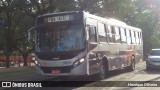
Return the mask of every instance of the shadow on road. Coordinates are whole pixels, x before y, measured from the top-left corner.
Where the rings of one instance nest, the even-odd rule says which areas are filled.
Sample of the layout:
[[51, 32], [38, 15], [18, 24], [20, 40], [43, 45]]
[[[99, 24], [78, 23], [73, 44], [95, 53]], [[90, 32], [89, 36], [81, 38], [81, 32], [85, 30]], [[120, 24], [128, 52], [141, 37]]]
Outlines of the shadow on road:
[[[62, 77], [58, 77], [53, 79], [49, 79], [46, 81], [93, 81], [94, 82], [99, 81], [98, 75], [92, 75], [90, 76], [74, 76], [66, 77], [68, 76], [64, 77], [66, 76]], [[106, 79], [109, 78], [113, 77], [114, 76], [115, 76], [129, 72], [131, 72], [126, 69], [122, 69], [124, 70], [117, 70], [111, 71], [108, 73], [107, 74]]]

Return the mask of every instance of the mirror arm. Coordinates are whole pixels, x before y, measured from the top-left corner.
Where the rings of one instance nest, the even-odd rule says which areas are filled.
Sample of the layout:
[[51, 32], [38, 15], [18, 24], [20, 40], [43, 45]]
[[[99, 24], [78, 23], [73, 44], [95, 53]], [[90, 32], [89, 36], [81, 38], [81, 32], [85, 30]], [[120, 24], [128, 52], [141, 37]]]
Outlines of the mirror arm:
[[30, 42], [31, 38], [31, 31], [36, 27], [34, 27], [30, 28], [28, 31], [27, 29], [28, 33], [28, 39], [27, 37], [28, 42], [32, 43]]

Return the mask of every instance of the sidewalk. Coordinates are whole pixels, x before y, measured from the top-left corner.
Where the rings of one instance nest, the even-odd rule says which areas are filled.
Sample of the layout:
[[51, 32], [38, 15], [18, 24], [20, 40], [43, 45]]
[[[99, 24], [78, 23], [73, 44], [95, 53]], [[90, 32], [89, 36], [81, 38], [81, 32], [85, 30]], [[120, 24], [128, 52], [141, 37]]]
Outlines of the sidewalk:
[[55, 77], [44, 76], [36, 75], [35, 71], [34, 70], [34, 66], [26, 66], [24, 67], [16, 67], [4, 68], [0, 68], [0, 81], [41, 81], [48, 80], [52, 78], [53, 78]]
[[29, 65], [27, 66], [23, 66], [23, 63], [21, 63], [19, 68], [18, 64], [15, 64], [13, 67], [13, 65], [9, 67], [11, 68], [7, 68], [3, 66], [4, 67], [0, 67], [0, 73], [3, 72], [1, 73], [12, 72], [16, 72], [20, 71], [18, 72], [23, 71], [31, 71], [32, 69], [32, 72], [34, 67], [32, 67], [36, 65], [27, 64]]
[[0, 73], [13, 72], [24, 71], [28, 71], [33, 70], [34, 67], [32, 66], [23, 66], [19, 67], [12, 67], [8, 68], [2, 67], [0, 69]]

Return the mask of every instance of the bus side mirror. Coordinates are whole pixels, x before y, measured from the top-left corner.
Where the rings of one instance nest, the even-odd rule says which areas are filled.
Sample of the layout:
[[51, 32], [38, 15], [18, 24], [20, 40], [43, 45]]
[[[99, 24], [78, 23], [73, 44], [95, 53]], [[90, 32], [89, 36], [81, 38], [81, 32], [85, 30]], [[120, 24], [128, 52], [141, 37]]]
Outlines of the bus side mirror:
[[36, 28], [33, 27], [31, 28], [28, 30], [27, 29], [28, 33], [28, 38], [27, 38], [29, 43], [34, 44], [35, 44], [35, 30], [34, 29]]

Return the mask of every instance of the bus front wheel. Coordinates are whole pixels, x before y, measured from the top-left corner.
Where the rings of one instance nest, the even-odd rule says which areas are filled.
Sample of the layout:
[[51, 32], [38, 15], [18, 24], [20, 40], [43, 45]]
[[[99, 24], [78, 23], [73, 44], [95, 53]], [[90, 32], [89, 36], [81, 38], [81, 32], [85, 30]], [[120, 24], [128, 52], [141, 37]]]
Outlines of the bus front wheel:
[[100, 80], [102, 80], [106, 78], [107, 74], [107, 68], [104, 62], [102, 64], [101, 62], [100, 69], [98, 76]]

